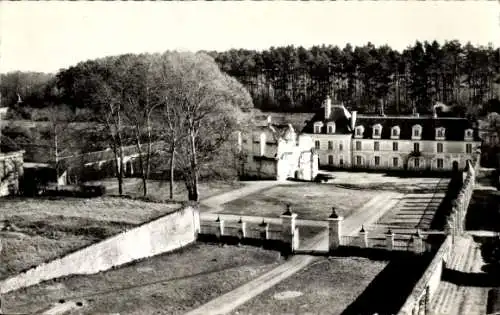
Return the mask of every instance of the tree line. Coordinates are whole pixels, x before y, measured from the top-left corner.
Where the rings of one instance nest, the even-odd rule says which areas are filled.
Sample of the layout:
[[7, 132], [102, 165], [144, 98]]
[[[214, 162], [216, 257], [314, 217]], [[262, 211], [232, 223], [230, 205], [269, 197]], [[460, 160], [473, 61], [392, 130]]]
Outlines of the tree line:
[[[189, 200], [199, 201], [198, 185], [200, 172], [207, 169], [207, 165], [214, 162], [228, 163], [222, 152], [230, 149], [229, 140], [238, 126], [245, 123], [243, 111], [252, 107], [252, 100], [246, 89], [236, 80], [220, 70], [212, 57], [203, 53], [166, 52], [162, 54], [128, 54], [85, 61], [61, 71], [46, 80], [46, 85], [38, 90], [39, 100], [36, 107], [41, 107], [45, 114], [48, 127], [45, 137], [53, 144], [53, 160], [57, 169], [64, 144], [82, 141], [82, 130], [75, 133], [68, 132], [68, 124], [74, 120], [78, 110], [85, 110], [80, 120], [89, 122], [84, 133], [91, 133], [89, 142], [102, 144], [111, 149], [117, 162], [114, 166], [120, 195], [123, 193], [124, 163], [124, 146], [136, 145], [143, 186], [143, 194], [147, 195], [147, 180], [151, 172], [153, 154], [170, 165], [170, 197], [173, 198], [174, 170], [178, 170], [187, 188]], [[25, 101], [15, 93], [13, 109], [26, 107]], [[163, 151], [152, 152], [153, 143], [164, 143]]]
[[492, 47], [475, 46], [469, 43], [463, 45], [457, 40], [443, 43], [420, 41], [400, 52], [386, 45], [377, 47], [370, 43], [356, 48], [349, 44], [342, 48], [335, 46], [314, 46], [309, 48], [289, 46], [285, 47], [274, 47], [260, 52], [252, 50], [235, 49], [222, 52], [209, 52], [215, 59], [223, 71], [237, 78], [250, 92], [256, 107], [267, 110], [284, 111], [313, 111], [320, 106], [326, 94], [330, 95], [336, 100], [365, 113], [411, 113], [415, 110], [422, 113], [430, 112], [432, 104], [437, 101], [462, 109], [467, 112], [477, 110], [479, 106], [491, 99], [498, 98], [499, 88], [500, 50]]

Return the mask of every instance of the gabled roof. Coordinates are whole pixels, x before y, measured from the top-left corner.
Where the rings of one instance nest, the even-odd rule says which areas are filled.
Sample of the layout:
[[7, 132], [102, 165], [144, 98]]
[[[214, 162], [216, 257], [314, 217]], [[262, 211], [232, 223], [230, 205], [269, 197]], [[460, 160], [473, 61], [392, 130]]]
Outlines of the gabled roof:
[[373, 134], [373, 126], [379, 123], [382, 127], [382, 131], [380, 139], [391, 139], [391, 128], [398, 125], [400, 129], [400, 134], [399, 139], [405, 139], [410, 140], [412, 135], [412, 126], [417, 125], [422, 126], [422, 131], [421, 140], [435, 140], [435, 131], [437, 127], [445, 127], [445, 139], [448, 141], [464, 141], [465, 130], [469, 129], [473, 129], [473, 137], [474, 141], [480, 141], [477, 128], [474, 127], [472, 122], [464, 118], [460, 118], [440, 117], [436, 118], [430, 117], [398, 116], [387, 117], [377, 116], [367, 116], [359, 115], [356, 121], [356, 127], [362, 125], [364, 128], [363, 138], [367, 139], [371, 139]]
[[[322, 122], [325, 126], [329, 122], [335, 122], [335, 134], [351, 134], [352, 132], [350, 125], [350, 120], [348, 116], [350, 113], [342, 106], [337, 106], [333, 105], [332, 108], [330, 117], [326, 120], [325, 117], [324, 109], [319, 110], [306, 124], [302, 132], [307, 133], [314, 133], [314, 123], [318, 122]], [[321, 131], [322, 134], [326, 134], [328, 129], [324, 126]]]

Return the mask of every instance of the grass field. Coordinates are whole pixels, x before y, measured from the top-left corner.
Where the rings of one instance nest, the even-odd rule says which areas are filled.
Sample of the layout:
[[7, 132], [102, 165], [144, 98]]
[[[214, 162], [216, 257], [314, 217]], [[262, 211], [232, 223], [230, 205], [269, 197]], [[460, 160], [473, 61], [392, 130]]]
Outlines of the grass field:
[[196, 244], [179, 252], [162, 255], [120, 268], [89, 276], [75, 276], [65, 279], [54, 280], [4, 295], [3, 310], [10, 312], [36, 312], [46, 305], [63, 299], [67, 301], [82, 301], [85, 305], [77, 314], [181, 314], [231, 290], [275, 267], [280, 263], [277, 253], [253, 247], [240, 247], [230, 246], [220, 247], [216, 245]]
[[[210, 182], [201, 182], [199, 185], [199, 189], [200, 199], [208, 198], [212, 196], [224, 193], [244, 186], [246, 183], [234, 181], [212, 181]], [[169, 200], [169, 181], [149, 180], [148, 183], [148, 197], [154, 200], [163, 201]], [[143, 197], [143, 188], [141, 180], [136, 178], [127, 178], [125, 180], [124, 193], [133, 197]], [[184, 182], [175, 182], [173, 200], [178, 201], [187, 201], [187, 191]], [[116, 179], [105, 179], [105, 180], [99, 182], [108, 187], [108, 194], [118, 194], [117, 182]]]
[[298, 214], [298, 218], [303, 219], [312, 219], [325, 220], [331, 213], [331, 208], [335, 207], [338, 214], [346, 217], [353, 211], [367, 202], [376, 195], [377, 191], [338, 188], [328, 184], [307, 183], [296, 185], [278, 186], [226, 203], [222, 213], [271, 217], [278, 217], [285, 211], [287, 203], [291, 205], [293, 212]]
[[179, 204], [169, 204], [149, 203], [133, 200], [109, 197], [92, 199], [72, 198], [51, 199], [47, 198], [8, 198], [0, 200], [0, 236], [2, 240], [3, 248], [0, 266], [0, 279], [34, 266], [80, 248], [91, 244], [168, 213], [179, 207]]
[[[259, 295], [235, 310], [232, 314], [341, 314], [343, 310], [353, 303], [369, 284], [386, 266], [388, 262], [378, 261], [372, 261], [365, 258], [322, 258], [287, 279]], [[295, 297], [284, 298], [280, 296], [286, 296], [288, 292], [297, 293]]]

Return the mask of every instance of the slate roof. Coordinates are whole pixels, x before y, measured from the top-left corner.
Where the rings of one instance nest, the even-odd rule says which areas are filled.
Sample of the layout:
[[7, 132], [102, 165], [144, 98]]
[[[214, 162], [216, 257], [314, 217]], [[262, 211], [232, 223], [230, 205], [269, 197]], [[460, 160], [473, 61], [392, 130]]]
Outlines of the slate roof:
[[435, 140], [435, 129], [441, 127], [445, 127], [445, 139], [449, 141], [464, 141], [465, 129], [473, 129], [473, 137], [474, 141], [481, 141], [478, 132], [477, 128], [475, 128], [474, 123], [464, 118], [460, 118], [440, 117], [434, 118], [430, 116], [426, 117], [402, 116], [383, 117], [381, 116], [368, 116], [358, 115], [355, 126], [363, 126], [364, 130], [363, 139], [372, 139], [372, 127], [377, 124], [382, 125], [381, 139], [391, 139], [391, 128], [394, 126], [400, 126], [400, 135], [399, 139], [403, 139], [411, 140], [412, 128], [415, 124], [422, 126], [422, 131], [421, 140]]
[[346, 115], [345, 108], [336, 106], [332, 106], [331, 114], [329, 118], [325, 120], [324, 108], [318, 110], [316, 114], [310, 120], [306, 122], [306, 125], [302, 131], [302, 132], [307, 133], [314, 133], [314, 122], [323, 122], [324, 125], [321, 130], [322, 135], [327, 133], [326, 124], [331, 121], [335, 122], [335, 134], [352, 134], [352, 131], [350, 127], [350, 119]]

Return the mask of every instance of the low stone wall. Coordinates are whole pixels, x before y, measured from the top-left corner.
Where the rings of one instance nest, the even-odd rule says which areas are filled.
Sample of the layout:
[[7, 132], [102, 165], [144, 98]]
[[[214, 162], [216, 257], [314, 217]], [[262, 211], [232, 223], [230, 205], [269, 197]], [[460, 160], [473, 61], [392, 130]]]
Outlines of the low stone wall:
[[127, 231], [60, 258], [41, 265], [9, 278], [0, 283], [0, 294], [37, 284], [43, 281], [75, 274], [93, 274], [140, 259], [164, 253], [180, 248], [194, 242], [199, 231], [199, 218], [198, 209], [188, 206], [153, 221]]
[[446, 218], [445, 231], [450, 234], [458, 235], [463, 233], [465, 226], [465, 219], [468, 207], [470, 203], [474, 189], [476, 177], [476, 174], [479, 170], [479, 158], [476, 156], [473, 161], [467, 161], [466, 171], [463, 173], [464, 177], [462, 186], [456, 198], [451, 203], [452, 207]]
[[449, 234], [439, 248], [431, 262], [418, 282], [417, 282], [412, 291], [399, 311], [397, 315], [429, 314], [430, 310], [430, 303], [440, 283], [443, 267], [450, 258], [452, 243], [452, 236]]
[[214, 221], [201, 221], [200, 226], [199, 240], [213, 240], [224, 243], [226, 242], [237, 241], [238, 243], [257, 244], [285, 251], [292, 253], [299, 248], [299, 229], [296, 225], [296, 214], [290, 212], [281, 215], [281, 224], [269, 224], [263, 220], [261, 223], [247, 222], [242, 220], [236, 221], [224, 220], [219, 217]]

